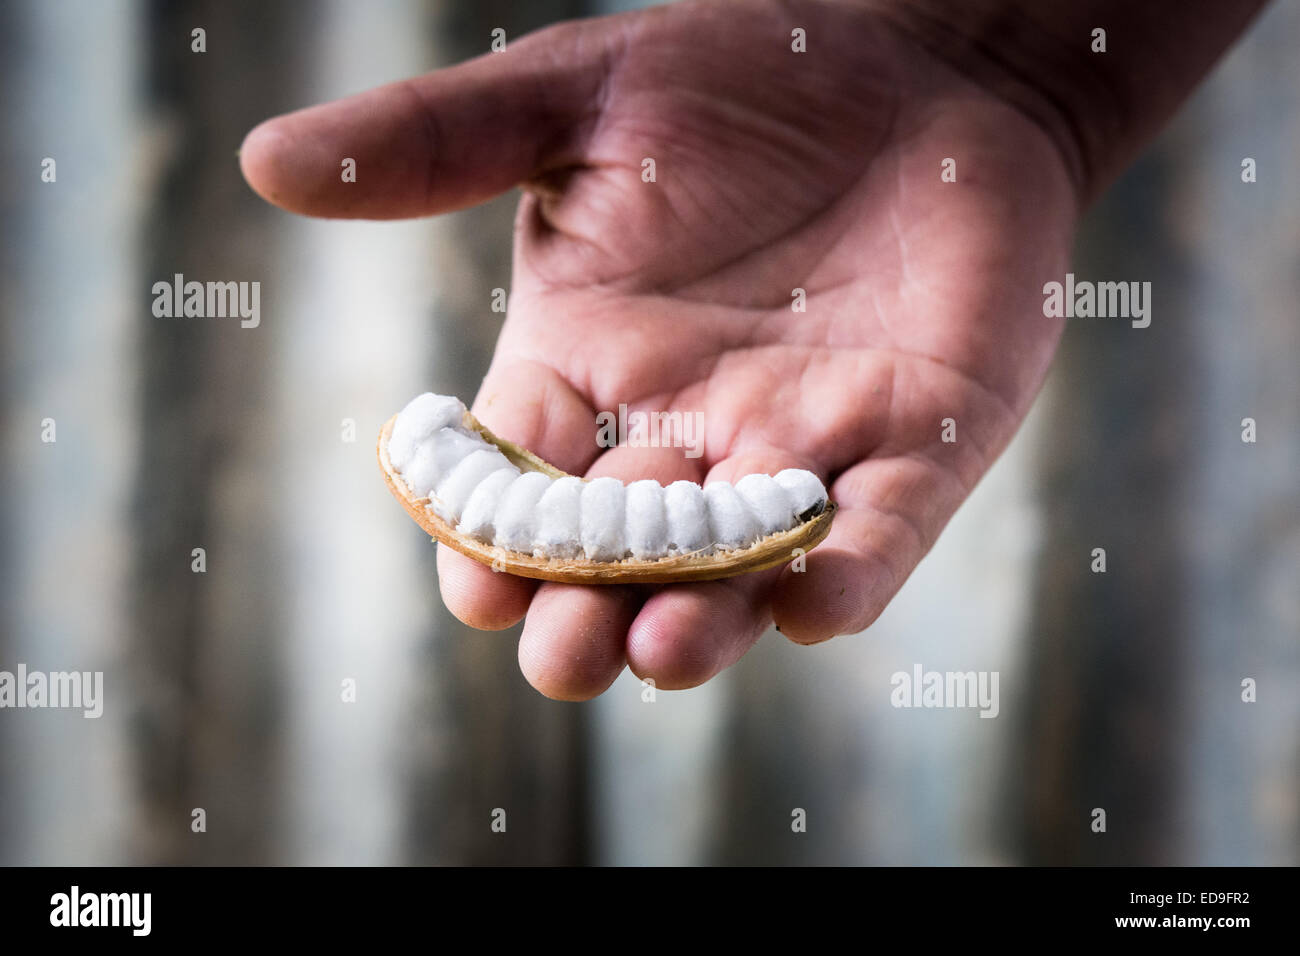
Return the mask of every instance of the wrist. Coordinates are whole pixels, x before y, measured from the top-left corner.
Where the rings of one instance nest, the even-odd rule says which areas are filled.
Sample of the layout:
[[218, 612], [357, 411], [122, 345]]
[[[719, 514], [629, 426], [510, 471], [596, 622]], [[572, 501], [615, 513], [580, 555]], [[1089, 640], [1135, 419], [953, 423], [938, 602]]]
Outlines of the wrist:
[[[1261, 7], [1264, 0], [1187, 0], [1177, 3], [1168, 0], [1091, 0], [1085, 3], [1035, 2], [1031, 0], [860, 0], [910, 40], [1024, 114], [1042, 129], [1059, 150], [1082, 207], [1097, 195], [1152, 136]], [[1105, 30], [1102, 44], [1093, 31]]]

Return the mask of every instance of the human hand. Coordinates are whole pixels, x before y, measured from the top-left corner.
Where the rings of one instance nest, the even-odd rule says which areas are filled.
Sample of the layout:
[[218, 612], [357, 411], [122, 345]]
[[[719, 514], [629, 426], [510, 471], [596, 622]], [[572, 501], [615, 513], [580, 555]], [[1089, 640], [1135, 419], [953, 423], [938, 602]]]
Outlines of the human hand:
[[[240, 154], [245, 175], [261, 196], [308, 215], [382, 218], [419, 216], [465, 207], [522, 182], [508, 318], [473, 411], [488, 427], [572, 473], [700, 482], [798, 466], [820, 474], [840, 508], [829, 538], [806, 557], [806, 571], [783, 568], [716, 582], [658, 587], [581, 587], [500, 575], [439, 545], [439, 577], [446, 606], [471, 626], [497, 630], [527, 617], [519, 650], [520, 666], [533, 686], [553, 698], [582, 699], [598, 695], [627, 666], [662, 689], [698, 686], [741, 657], [772, 622], [799, 644], [863, 630], [879, 615], [1017, 428], [1042, 381], [1062, 326], [1042, 313], [1042, 284], [1063, 274], [1080, 201], [1058, 142], [1023, 113], [930, 55], [898, 27], [855, 4], [700, 2], [557, 26], [509, 44], [508, 51], [270, 121], [250, 133]], [[680, 448], [596, 447], [596, 413], [635, 408], [703, 413], [707, 436], [703, 457], [688, 459]], [[337, 174], [342, 156], [357, 158], [358, 183], [342, 184]], [[791, 30], [806, 30], [808, 53], [792, 52]], [[941, 182], [942, 162], [955, 160], [956, 182]], [[794, 289], [806, 290], [806, 312], [792, 311]], [[645, 158], [655, 160], [655, 182], [641, 178]], [[955, 441], [942, 441], [945, 419], [954, 421]]]

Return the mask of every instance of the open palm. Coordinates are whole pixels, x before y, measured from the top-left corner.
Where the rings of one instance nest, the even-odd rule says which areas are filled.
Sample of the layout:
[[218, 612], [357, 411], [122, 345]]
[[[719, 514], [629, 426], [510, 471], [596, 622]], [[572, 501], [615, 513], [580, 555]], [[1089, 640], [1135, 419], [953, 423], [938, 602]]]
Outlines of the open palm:
[[[1014, 432], [1041, 382], [1061, 329], [1041, 312], [1043, 283], [1064, 271], [1077, 203], [1058, 149], [1034, 122], [946, 66], [875, 15], [842, 3], [704, 2], [553, 27], [470, 63], [268, 122], [251, 133], [241, 154], [246, 176], [262, 196], [304, 214], [393, 218], [458, 209], [525, 182], [517, 221], [514, 281], [506, 324], [474, 411], [490, 428], [576, 474], [701, 481], [800, 466], [822, 475], [840, 509], [828, 539], [807, 557], [805, 566], [692, 585], [590, 588], [537, 582], [498, 574], [440, 546], [439, 574], [445, 602], [474, 627], [505, 628], [527, 614], [519, 658], [529, 681], [549, 696], [580, 700], [602, 692], [626, 665], [661, 688], [694, 687], [736, 661], [774, 620], [783, 634], [804, 644], [863, 629], [881, 612]], [[596, 413], [619, 408], [704, 413], [703, 457], [687, 457], [681, 448], [597, 447]], [[339, 185], [339, 158], [353, 155], [371, 186]]]

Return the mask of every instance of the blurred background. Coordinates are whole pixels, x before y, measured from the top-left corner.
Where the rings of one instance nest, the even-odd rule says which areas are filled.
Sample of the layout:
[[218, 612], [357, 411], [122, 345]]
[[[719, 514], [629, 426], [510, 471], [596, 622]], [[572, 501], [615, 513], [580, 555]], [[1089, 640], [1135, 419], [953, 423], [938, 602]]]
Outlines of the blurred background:
[[[384, 490], [372, 451], [379, 425], [418, 391], [474, 395], [501, 324], [483, 290], [509, 286], [513, 195], [440, 219], [386, 224], [304, 221], [264, 205], [242, 182], [234, 150], [261, 118], [486, 53], [494, 27], [513, 38], [549, 22], [633, 5], [575, 0], [344, 3], [32, 1], [0, 5], [0, 93], [4, 115], [0, 289], [3, 443], [0, 669], [104, 671], [103, 718], [56, 710], [0, 710], [0, 864], [488, 863], [1293, 864], [1300, 862], [1300, 77], [1300, 6], [1278, 3], [1268, 10], [1149, 151], [1089, 214], [1074, 266], [1080, 277], [1151, 279], [1156, 305], [1152, 327], [1135, 333], [1124, 322], [1071, 322], [1049, 382], [1026, 426], [871, 632], [803, 649], [770, 632], [739, 665], [704, 687], [643, 702], [640, 682], [627, 673], [594, 704], [552, 703], [527, 686], [516, 665], [517, 632], [475, 633], [449, 617], [437, 593], [433, 548]], [[151, 285], [175, 275], [262, 282], [261, 321], [154, 319]], [[913, 669], [1000, 672], [1000, 714], [892, 708], [890, 676]], [[57, 159], [57, 183], [41, 183], [42, 158]], [[1107, 573], [1089, 572], [1095, 547], [1107, 549]], [[1245, 156], [1257, 160], [1258, 183], [1240, 181]], [[1257, 443], [1241, 442], [1244, 417], [1258, 421]], [[192, 28], [206, 30], [206, 54], [191, 53]], [[791, 832], [795, 807], [807, 811], [807, 833]], [[493, 809], [507, 810], [507, 832], [492, 832]], [[193, 809], [206, 810], [207, 832], [191, 831]], [[1242, 702], [1244, 678], [1257, 681], [1257, 702]], [[57, 442], [40, 440], [45, 418], [57, 422]], [[1107, 810], [1106, 833], [1091, 830], [1096, 807]], [[205, 549], [206, 572], [192, 571], [192, 549]]]

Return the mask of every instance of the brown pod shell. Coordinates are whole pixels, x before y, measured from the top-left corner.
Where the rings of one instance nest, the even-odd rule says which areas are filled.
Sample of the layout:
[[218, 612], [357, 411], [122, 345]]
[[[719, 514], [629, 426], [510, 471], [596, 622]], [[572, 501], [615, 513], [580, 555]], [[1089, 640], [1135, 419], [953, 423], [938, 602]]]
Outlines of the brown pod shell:
[[[594, 561], [583, 558], [538, 557], [510, 550], [463, 535], [429, 508], [430, 498], [415, 498], [401, 476], [393, 468], [386, 448], [396, 418], [396, 414], [383, 425], [377, 443], [377, 457], [388, 488], [415, 522], [430, 536], [457, 551], [496, 570], [528, 578], [582, 584], [668, 583], [711, 580], [772, 568], [794, 559], [796, 548], [808, 552], [828, 535], [837, 506], [829, 500], [823, 512], [789, 529], [767, 535], [746, 548], [703, 554], [684, 554], [649, 560]], [[521, 471], [539, 471], [555, 479], [568, 475], [531, 452], [495, 435], [466, 411], [462, 424], [499, 449]]]

